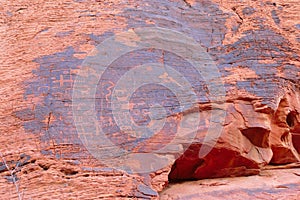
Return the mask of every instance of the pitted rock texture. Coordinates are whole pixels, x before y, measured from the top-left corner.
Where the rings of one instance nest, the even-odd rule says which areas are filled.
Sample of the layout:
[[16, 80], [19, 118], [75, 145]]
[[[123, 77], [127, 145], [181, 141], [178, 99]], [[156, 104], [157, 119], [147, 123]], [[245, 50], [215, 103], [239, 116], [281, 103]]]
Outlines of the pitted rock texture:
[[[16, 199], [20, 197], [26, 199], [129, 199], [133, 198], [152, 199], [158, 198], [157, 192], [166, 187], [169, 179], [174, 180], [250, 175], [259, 173], [261, 168], [268, 164], [285, 164], [299, 161], [300, 143], [300, 107], [299, 103], [300, 47], [300, 7], [298, 0], [274, 1], [265, 0], [255, 1], [216, 0], [130, 1], [54, 0], [56, 1], [38, 0], [32, 2], [25, 0], [1, 1], [0, 12], [0, 59], [0, 96], [0, 189], [1, 199]], [[171, 29], [183, 33], [198, 42], [214, 60], [220, 72], [226, 92], [226, 101], [223, 108], [227, 113], [220, 138], [215, 145], [203, 144], [203, 139], [210, 124], [211, 102], [204, 79], [188, 63], [172, 53], [154, 49], [146, 49], [125, 55], [112, 63], [112, 69], [136, 66], [146, 61], [165, 63], [179, 70], [191, 84], [197, 95], [201, 121], [196, 137], [178, 144], [186, 152], [172, 156], [175, 163], [149, 174], [133, 174], [112, 169], [93, 157], [84, 146], [77, 133], [72, 116], [72, 89], [74, 81], [83, 61], [92, 50], [105, 39], [115, 34], [141, 27], [159, 27]], [[114, 133], [107, 131], [108, 135], [119, 145], [124, 144], [124, 149], [132, 151], [151, 151], [153, 147], [166, 144], [170, 141], [172, 135], [164, 134], [158, 145], [156, 139], [139, 142], [125, 136], [119, 140], [114, 137]], [[114, 70], [108, 71], [107, 76], [113, 81], [105, 80], [99, 83], [99, 102], [103, 95], [109, 98], [117, 76]], [[155, 102], [167, 102], [172, 95], [167, 89], [156, 86], [149, 99]], [[137, 105], [132, 117], [140, 123], [146, 123], [149, 116], [141, 114], [144, 106], [148, 109], [152, 102], [132, 101]], [[202, 146], [213, 150], [203, 158], [199, 158], [199, 151]], [[106, 129], [112, 131], [116, 124], [112, 121], [107, 124]], [[169, 116], [180, 119], [184, 112]], [[170, 105], [177, 109], [176, 100], [172, 100]]]

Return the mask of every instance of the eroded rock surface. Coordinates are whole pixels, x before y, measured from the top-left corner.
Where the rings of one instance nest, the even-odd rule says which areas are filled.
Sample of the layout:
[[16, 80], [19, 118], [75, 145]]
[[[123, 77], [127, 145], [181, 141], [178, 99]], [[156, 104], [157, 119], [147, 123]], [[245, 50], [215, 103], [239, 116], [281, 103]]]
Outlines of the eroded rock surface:
[[[1, 66], [0, 95], [0, 132], [0, 192], [2, 200], [16, 198], [21, 195], [25, 199], [47, 199], [52, 198], [83, 199], [104, 198], [109, 199], [144, 198], [158, 198], [158, 192], [167, 186], [169, 180], [194, 179], [258, 174], [263, 166], [270, 164], [285, 164], [299, 161], [300, 143], [300, 102], [299, 98], [300, 50], [300, 8], [297, 0], [279, 1], [232, 1], [228, 0], [182, 1], [84, 1], [53, 1], [39, 0], [32, 2], [24, 0], [2, 2], [0, 8]], [[103, 79], [98, 82], [95, 107], [97, 114], [97, 118], [107, 137], [117, 146], [134, 153], [148, 153], [170, 144], [184, 116], [192, 116], [198, 112], [201, 120], [196, 134], [192, 136], [188, 133], [163, 152], [168, 154], [169, 164], [145, 174], [133, 174], [128, 170], [116, 170], [101, 159], [97, 159], [90, 153], [77, 132], [73, 117], [72, 106], [73, 85], [87, 55], [106, 39], [118, 33], [134, 30], [143, 27], [159, 27], [177, 31], [195, 40], [210, 56], [218, 68], [227, 98], [222, 102], [213, 102], [208, 89], [206, 79], [187, 61], [172, 52], [160, 49], [146, 48], [123, 55], [114, 61], [106, 71]], [[173, 67], [190, 83], [197, 97], [197, 106], [187, 110], [181, 110], [176, 94], [168, 88], [156, 85], [142, 87], [133, 94], [130, 104], [132, 120], [138, 125], [151, 126], [150, 106], [158, 104], [165, 108], [167, 124], [162, 131], [148, 138], [140, 140], [133, 134], [124, 134], [112, 116], [111, 101], [113, 89], [128, 70], [145, 63], [158, 63]], [[223, 128], [216, 140], [204, 140], [213, 122], [212, 109], [222, 110], [227, 114], [221, 124]], [[128, 46], [134, 45], [138, 38], [118, 39]], [[141, 168], [152, 168], [147, 161], [142, 164], [136, 161], [129, 164]], [[207, 149], [208, 154], [201, 158], [201, 149]]]
[[284, 199], [294, 200], [298, 199], [300, 193], [299, 190], [300, 186], [299, 181], [299, 169], [288, 169], [280, 170], [267, 170], [258, 175], [247, 177], [223, 178], [210, 179], [194, 181], [187, 183], [178, 183], [170, 185], [167, 189], [160, 194], [162, 200], [171, 200], [175, 199], [192, 200], [205, 199], [216, 200], [222, 198], [227, 200], [235, 199], [239, 200], [262, 199], [271, 199], [269, 200]]
[[292, 98], [288, 95], [290, 94], [297, 95], [297, 91], [285, 96], [278, 102], [278, 109], [272, 110], [266, 107], [262, 109], [258, 99], [248, 100], [250, 101], [240, 100], [236, 100], [232, 103], [227, 103], [227, 114], [223, 131], [216, 145], [214, 145], [213, 150], [204, 158], [199, 158], [199, 150], [203, 144], [199, 140], [199, 144], [192, 144], [189, 148], [180, 158], [176, 160], [169, 177], [171, 179], [194, 179], [243, 175], [258, 174], [260, 168], [267, 164], [286, 164], [294, 162], [299, 162], [299, 154], [293, 144], [293, 137], [298, 136], [292, 132], [298, 126], [297, 118], [295, 113], [298, 113], [299, 107], [298, 98]]

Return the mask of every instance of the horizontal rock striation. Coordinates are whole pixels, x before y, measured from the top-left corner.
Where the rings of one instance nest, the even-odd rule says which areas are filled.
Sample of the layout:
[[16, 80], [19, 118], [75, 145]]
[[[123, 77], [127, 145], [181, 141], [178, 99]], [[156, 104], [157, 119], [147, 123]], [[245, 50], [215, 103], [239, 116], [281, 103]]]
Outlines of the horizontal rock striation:
[[[300, 8], [297, 0], [275, 1], [262, 0], [253, 2], [224, 0], [124, 1], [93, 1], [85, 0], [55, 1], [39, 0], [32, 2], [24, 0], [2, 2], [0, 8], [0, 59], [0, 96], [0, 199], [91, 199], [95, 198], [112, 199], [157, 199], [159, 191], [166, 187], [169, 181], [235, 176], [257, 175], [266, 164], [280, 165], [299, 162], [300, 142], [300, 101], [299, 97], [300, 51]], [[92, 66], [98, 66], [97, 57], [113, 59], [103, 72], [101, 79], [95, 80], [99, 73]], [[75, 95], [80, 93], [83, 97], [81, 101], [89, 102], [93, 109], [77, 106], [83, 116], [74, 114]], [[94, 83], [96, 93], [91, 101], [88, 86], [78, 84], [83, 78]], [[129, 91], [128, 86], [135, 89], [128, 99], [122, 95]], [[116, 58], [112, 57], [121, 50], [132, 50]], [[165, 84], [150, 83], [154, 76], [161, 81]], [[104, 43], [113, 37], [115, 43]], [[91, 134], [81, 134], [79, 130], [85, 130]], [[129, 103], [118, 105], [124, 99]], [[198, 70], [195, 64], [199, 63], [202, 68]], [[145, 34], [145, 30], [157, 30]], [[144, 81], [149, 84], [135, 85]], [[143, 43], [143, 48], [134, 49]], [[141, 66], [144, 71], [135, 71]], [[81, 86], [79, 93], [75, 86]], [[122, 109], [130, 111], [121, 113]], [[148, 39], [152, 44], [147, 46]]]

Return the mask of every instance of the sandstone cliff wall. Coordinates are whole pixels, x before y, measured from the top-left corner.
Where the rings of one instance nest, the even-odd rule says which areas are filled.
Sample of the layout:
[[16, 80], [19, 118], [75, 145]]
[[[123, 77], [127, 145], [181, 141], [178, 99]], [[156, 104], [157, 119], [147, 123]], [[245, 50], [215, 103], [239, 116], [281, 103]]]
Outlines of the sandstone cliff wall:
[[[79, 0], [57, 1], [39, 0], [35, 1], [18, 0], [14, 1], [2, 1], [0, 8], [0, 61], [0, 121], [0, 199], [96, 199], [157, 198], [157, 191], [161, 191], [169, 180], [190, 179], [258, 174], [263, 166], [270, 164], [285, 164], [299, 161], [300, 143], [300, 101], [299, 97], [300, 51], [300, 6], [297, 0], [251, 1], [217, 0], [207, 1], [178, 0], [170, 1], [124, 1], [120, 0], [110, 1]], [[97, 92], [95, 98], [95, 107], [97, 119], [106, 135], [113, 144], [131, 153], [150, 153], [172, 143], [182, 119], [189, 119], [197, 112], [200, 117], [200, 125], [194, 135], [188, 135], [175, 141], [174, 145], [156, 156], [167, 156], [168, 161], [154, 170], [149, 170], [150, 159], [135, 163], [122, 158], [120, 163], [142, 169], [149, 169], [143, 174], [130, 173], [130, 170], [117, 170], [102, 160], [94, 155], [78, 133], [78, 128], [74, 122], [74, 83], [84, 67], [84, 62], [88, 57], [97, 55], [97, 51], [91, 54], [104, 40], [118, 34], [126, 33], [138, 35], [138, 30], [147, 30], [152, 27], [158, 27], [179, 32], [197, 42], [203, 51], [203, 55], [208, 55], [217, 68], [224, 94], [221, 102], [213, 97], [209, 85], [216, 80], [208, 81], [206, 74], [199, 74], [191, 64], [174, 52], [181, 48], [169, 50], [167, 44], [164, 49], [146, 48], [136, 50], [121, 56], [111, 64], [97, 84]], [[189, 109], [178, 109], [179, 102], [177, 93], [165, 87], [152, 85], [143, 87], [132, 95], [131, 108], [131, 116], [138, 125], [149, 125], [149, 105], [162, 105], [165, 109], [166, 126], [162, 131], [145, 139], [141, 139], [129, 134], [125, 135], [111, 116], [111, 100], [113, 89], [128, 70], [145, 63], [158, 63], [173, 67], [190, 83], [197, 98], [196, 106]], [[221, 130], [213, 133], [218, 135], [216, 140], [205, 141], [208, 130], [214, 125], [212, 114], [219, 119], [215, 123]], [[142, 38], [123, 37], [115, 39], [129, 48]], [[203, 157], [199, 156], [200, 149], [209, 149]], [[107, 46], [105, 51], [114, 50], [114, 46]], [[172, 44], [186, 41], [177, 38]], [[90, 71], [91, 80], [97, 72]], [[165, 41], [169, 39], [160, 36], [159, 40]], [[100, 141], [97, 137], [88, 141]], [[190, 59], [197, 59], [188, 54]]]

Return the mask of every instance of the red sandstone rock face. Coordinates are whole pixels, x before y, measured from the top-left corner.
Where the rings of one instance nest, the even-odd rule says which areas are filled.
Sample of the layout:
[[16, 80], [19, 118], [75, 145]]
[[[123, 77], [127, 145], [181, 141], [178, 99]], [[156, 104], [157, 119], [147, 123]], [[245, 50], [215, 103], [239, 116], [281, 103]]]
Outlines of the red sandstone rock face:
[[228, 103], [226, 120], [224, 126], [223, 132], [213, 150], [204, 158], [199, 158], [199, 151], [202, 143], [191, 145], [189, 148], [175, 163], [169, 176], [170, 179], [192, 179], [233, 176], [258, 174], [260, 168], [267, 164], [286, 164], [299, 161], [299, 154], [292, 143], [298, 143], [292, 138], [298, 136], [293, 134], [293, 130], [298, 126], [297, 115], [298, 98], [291, 98], [289, 94], [297, 95], [297, 93], [287, 93], [279, 102], [276, 110], [267, 109], [262, 107], [256, 98], [250, 101], [240, 100], [235, 100], [234, 103]]
[[220, 198], [228, 200], [235, 199], [242, 199], [246, 200], [255, 199], [268, 199], [272, 200], [281, 199], [297, 200], [299, 196], [299, 169], [294, 169], [274, 170], [265, 170], [259, 175], [247, 177], [224, 178], [208, 179], [195, 181], [187, 183], [177, 183], [172, 185], [160, 194], [160, 199], [166, 200], [173, 199], [186, 199], [190, 200], [207, 199], [220, 199]]
[[[39, 0], [34, 2], [24, 1], [9, 1], [2, 3], [0, 10], [1, 63], [0, 100], [0, 191], [1, 199], [14, 199], [18, 198], [31, 199], [83, 199], [104, 198], [108, 199], [145, 198], [158, 198], [157, 192], [166, 187], [168, 180], [195, 179], [258, 174], [263, 166], [270, 164], [285, 164], [299, 161], [300, 143], [300, 107], [299, 92], [300, 58], [299, 33], [300, 25], [299, 4], [297, 0], [279, 1], [260, 1], [250, 2], [225, 0], [221, 1], [113, 1], [51, 1]], [[212, 58], [219, 70], [226, 94], [225, 102], [214, 102], [210, 97], [205, 77], [201, 77], [186, 60], [172, 52], [159, 49], [148, 48], [126, 54], [111, 64], [111, 70], [107, 70], [104, 81], [99, 81], [96, 109], [107, 108], [107, 114], [102, 115], [98, 113], [99, 121], [110, 139], [116, 146], [120, 146], [127, 151], [137, 153], [148, 153], [170, 144], [175, 135], [181, 119], [189, 119], [198, 111], [201, 121], [194, 137], [187, 133], [185, 137], [179, 139], [163, 153], [168, 160], [161, 168], [144, 174], [134, 174], [114, 169], [101, 159], [97, 159], [90, 153], [76, 130], [72, 109], [72, 98], [74, 81], [82, 68], [83, 61], [92, 50], [104, 40], [117, 33], [129, 30], [133, 32], [140, 27], [159, 27], [178, 31], [195, 40]], [[197, 106], [187, 110], [178, 110], [177, 96], [166, 88], [149, 86], [132, 95], [131, 114], [137, 124], [147, 124], [149, 119], [148, 110], [150, 103], [159, 103], [168, 108], [167, 122], [174, 125], [166, 127], [161, 133], [142, 141], [137, 140], [134, 136], [119, 131], [115, 122], [109, 116], [111, 92], [127, 69], [134, 66], [152, 62], [161, 63], [174, 67], [190, 82], [198, 97]], [[226, 116], [221, 124], [223, 128], [216, 140], [205, 141], [208, 129], [213, 126], [211, 115], [213, 109], [226, 111]], [[138, 168], [151, 168], [153, 163], [147, 161], [142, 164], [136, 161], [129, 164]], [[129, 47], [139, 40], [134, 37], [127, 40], [118, 39]], [[204, 156], [199, 155], [202, 149], [208, 149], [208, 154]], [[140, 98], [145, 93], [151, 95]]]

